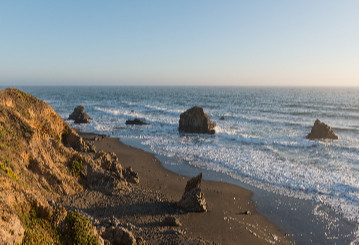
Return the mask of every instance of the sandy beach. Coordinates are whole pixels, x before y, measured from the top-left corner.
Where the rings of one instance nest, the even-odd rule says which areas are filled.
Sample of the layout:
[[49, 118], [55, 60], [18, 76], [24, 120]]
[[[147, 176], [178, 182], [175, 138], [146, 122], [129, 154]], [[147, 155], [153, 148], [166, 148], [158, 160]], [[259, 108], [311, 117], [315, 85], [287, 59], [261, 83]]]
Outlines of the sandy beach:
[[[181, 197], [188, 179], [164, 169], [154, 155], [121, 143], [118, 138], [101, 137], [91, 134], [82, 134], [83, 138], [94, 143], [96, 149], [115, 153], [124, 167], [131, 167], [140, 175], [140, 183], [133, 186], [132, 193], [111, 197], [98, 193], [85, 192], [64, 201], [65, 206], [79, 209], [93, 216], [99, 222], [114, 215], [121, 224], [126, 224], [132, 228], [132, 232], [137, 236], [143, 237], [149, 244], [176, 243], [207, 244], [290, 244], [290, 239], [283, 231], [257, 212], [251, 199], [252, 193], [245, 189], [230, 184], [207, 181], [202, 181], [202, 189], [208, 205], [208, 212], [202, 213], [185, 213], [178, 210], [176, 203]], [[182, 227], [176, 228], [163, 226], [163, 218], [168, 215], [175, 216], [182, 223]], [[139, 197], [143, 195], [147, 200]], [[105, 211], [100, 207], [106, 207]]]

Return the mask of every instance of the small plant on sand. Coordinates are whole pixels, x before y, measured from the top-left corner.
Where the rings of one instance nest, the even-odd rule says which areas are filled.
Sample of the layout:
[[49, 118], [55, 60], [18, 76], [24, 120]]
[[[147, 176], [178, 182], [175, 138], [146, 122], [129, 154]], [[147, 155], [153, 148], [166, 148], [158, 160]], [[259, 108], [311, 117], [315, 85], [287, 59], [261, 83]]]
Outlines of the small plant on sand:
[[0, 169], [6, 172], [6, 175], [12, 179], [16, 181], [18, 180], [18, 178], [16, 174], [14, 173], [12, 169], [6, 166], [7, 165], [1, 162], [0, 163]]
[[91, 222], [88, 218], [77, 212], [69, 211], [64, 221], [64, 228], [62, 233], [63, 235], [63, 244], [76, 244], [93, 245], [98, 244], [97, 238], [94, 234], [94, 230], [93, 226]]
[[79, 176], [81, 172], [83, 169], [83, 164], [81, 159], [77, 159], [73, 160], [70, 164], [70, 168], [72, 175], [77, 176]]

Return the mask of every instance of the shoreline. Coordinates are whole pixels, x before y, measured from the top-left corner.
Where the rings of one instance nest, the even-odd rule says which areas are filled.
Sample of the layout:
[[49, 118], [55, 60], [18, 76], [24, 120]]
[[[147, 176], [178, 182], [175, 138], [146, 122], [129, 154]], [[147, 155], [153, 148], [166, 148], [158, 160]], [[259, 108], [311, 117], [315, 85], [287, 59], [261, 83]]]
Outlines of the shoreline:
[[[253, 192], [238, 186], [226, 183], [202, 180], [202, 192], [204, 193], [209, 209], [207, 213], [185, 213], [178, 215], [178, 218], [183, 225], [182, 228], [187, 236], [193, 239], [204, 239], [215, 243], [224, 244], [290, 244], [291, 240], [280, 227], [276, 225], [258, 212], [252, 199]], [[93, 141], [96, 134], [88, 133], [79, 133], [83, 138], [93, 142], [97, 150], [102, 150], [108, 152], [114, 152], [118, 157], [121, 164], [125, 167], [132, 167], [139, 175], [140, 179], [139, 188], [148, 189], [161, 194], [171, 203], [175, 203], [180, 199], [187, 181], [189, 178], [182, 176], [164, 168], [155, 155], [122, 143], [119, 138], [109, 137], [102, 138], [97, 141]], [[244, 215], [248, 210], [251, 215]], [[199, 173], [193, 173], [194, 176]]]
[[139, 142], [126, 139], [115, 138], [121, 143], [125, 145], [145, 152], [155, 156], [162, 168], [172, 173], [182, 176], [192, 177], [201, 171], [204, 173], [204, 180], [231, 185], [242, 188], [253, 193], [251, 200], [254, 204], [257, 211], [272, 223], [287, 233], [287, 237], [295, 244], [338, 244], [338, 242], [345, 244], [350, 244], [354, 241], [357, 241], [357, 225], [354, 221], [349, 221], [325, 204], [318, 203], [310, 199], [299, 199], [295, 197], [291, 197], [264, 190], [242, 182], [227, 175], [207, 170], [201, 170], [185, 163], [176, 163], [177, 159], [170, 157], [157, 156], [148, 148], [141, 146]]

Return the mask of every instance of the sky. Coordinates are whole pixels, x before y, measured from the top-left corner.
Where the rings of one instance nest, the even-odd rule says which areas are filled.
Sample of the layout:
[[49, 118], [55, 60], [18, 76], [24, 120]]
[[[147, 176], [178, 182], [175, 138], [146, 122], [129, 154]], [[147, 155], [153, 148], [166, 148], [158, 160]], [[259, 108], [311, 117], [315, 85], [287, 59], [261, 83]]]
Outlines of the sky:
[[31, 0], [5, 0], [0, 2], [0, 86], [37, 85], [154, 85], [177, 86], [181, 85], [210, 86], [359, 86], [359, 1], [355, 0], [334, 1], [330, 0], [246, 0], [179, 0], [175, 1], [163, 0], [115, 0], [60, 0]]

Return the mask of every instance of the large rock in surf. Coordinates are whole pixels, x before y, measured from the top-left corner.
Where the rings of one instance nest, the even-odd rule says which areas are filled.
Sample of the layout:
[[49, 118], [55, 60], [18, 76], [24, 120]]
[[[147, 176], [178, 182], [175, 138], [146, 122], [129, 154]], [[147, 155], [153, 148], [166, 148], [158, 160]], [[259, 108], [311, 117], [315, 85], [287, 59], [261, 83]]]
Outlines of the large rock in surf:
[[84, 112], [84, 106], [80, 105], [76, 107], [72, 113], [72, 114], [69, 115], [69, 119], [74, 120], [74, 122], [78, 124], [85, 123], [90, 123], [90, 121], [89, 121], [91, 118], [88, 114]]
[[190, 133], [199, 133], [214, 134], [215, 132], [214, 128], [216, 125], [216, 123], [211, 121], [210, 120], [209, 116], [204, 112], [203, 108], [196, 106], [194, 106], [181, 114], [180, 116], [179, 125], [179, 130], [182, 131]]
[[314, 124], [311, 131], [307, 136], [306, 138], [311, 140], [318, 139], [338, 139], [338, 136], [336, 135], [331, 127], [317, 119]]
[[182, 196], [181, 200], [178, 202], [178, 206], [185, 211], [190, 212], [206, 212], [207, 210], [207, 206], [206, 201], [200, 187], [202, 178], [202, 173], [200, 173], [200, 174], [195, 177], [194, 177], [187, 182], [184, 193]]

